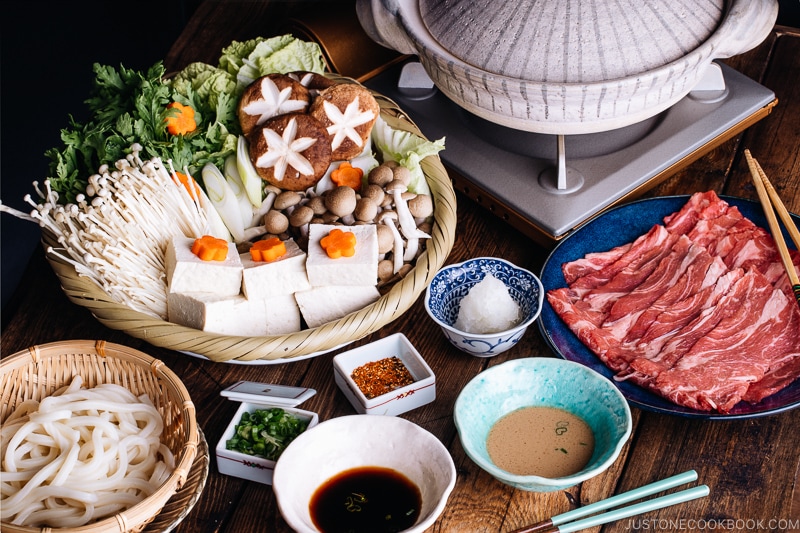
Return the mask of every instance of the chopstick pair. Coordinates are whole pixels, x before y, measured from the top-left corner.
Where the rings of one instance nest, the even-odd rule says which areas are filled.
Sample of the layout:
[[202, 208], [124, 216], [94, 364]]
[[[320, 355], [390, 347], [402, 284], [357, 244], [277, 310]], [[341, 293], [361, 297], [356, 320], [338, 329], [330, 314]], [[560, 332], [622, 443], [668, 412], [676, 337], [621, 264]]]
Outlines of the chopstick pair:
[[685, 472], [579, 508], [553, 517], [545, 521], [515, 530], [509, 533], [570, 533], [677, 504], [709, 495], [709, 489], [705, 484], [632, 505], [592, 516], [588, 516], [621, 505], [697, 480], [697, 474], [693, 469]]
[[800, 233], [791, 216], [761, 167], [751, 154], [748, 148], [744, 152], [751, 174], [752, 178], [774, 239], [776, 243], [781, 260], [789, 278], [795, 298], [800, 306], [800, 282], [776, 216], [777, 213], [798, 250], [800, 250]]

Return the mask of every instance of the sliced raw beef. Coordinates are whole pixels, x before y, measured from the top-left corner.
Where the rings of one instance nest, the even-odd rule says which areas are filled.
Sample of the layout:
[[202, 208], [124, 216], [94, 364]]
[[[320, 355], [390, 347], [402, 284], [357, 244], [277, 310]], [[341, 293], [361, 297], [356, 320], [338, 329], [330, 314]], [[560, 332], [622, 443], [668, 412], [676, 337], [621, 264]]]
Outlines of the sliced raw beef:
[[[692, 300], [697, 297], [700, 292], [711, 286], [726, 272], [727, 268], [719, 258], [714, 258], [705, 251], [695, 257], [694, 262], [687, 268], [685, 273], [640, 315], [625, 337], [624, 342], [629, 343], [634, 343], [640, 340], [650, 342], [673, 328], [674, 319], [665, 319], [669, 315], [661, 316], [664, 312], [679, 316], [685, 315], [687, 305], [691, 307]], [[643, 339], [656, 321], [655, 331], [649, 335], [650, 339]], [[658, 333], [659, 328], [662, 332]]]
[[623, 254], [629, 250], [632, 245], [630, 242], [606, 252], [589, 253], [584, 257], [574, 261], [562, 265], [562, 271], [566, 282], [569, 286], [578, 278], [600, 270], [617, 261]]
[[664, 225], [669, 232], [679, 234], [688, 234], [698, 221], [705, 219], [715, 219], [727, 210], [728, 204], [719, 198], [714, 191], [709, 191], [704, 193], [697, 193], [691, 196], [685, 205], [677, 212], [664, 218]]
[[[786, 355], [785, 361], [780, 365], [770, 369], [761, 380], [755, 383], [751, 384], [742, 399], [751, 403], [757, 403], [781, 390], [796, 380], [798, 375], [800, 375], [800, 350]], [[799, 323], [794, 327], [800, 327]]]
[[[576, 290], [577, 294], [594, 309], [607, 315], [619, 299], [631, 293], [645, 282], [670, 254], [672, 245], [677, 241], [677, 237], [670, 237], [660, 241], [654, 246], [643, 253], [640, 261], [633, 261], [617, 272], [606, 282], [589, 290]], [[570, 288], [574, 289], [584, 277], [580, 279]]]
[[715, 235], [716, 239], [708, 249], [711, 254], [725, 259], [739, 243], [748, 239], [755, 226], [749, 219], [743, 217], [732, 226], [727, 229], [727, 231], [720, 235]]
[[745, 220], [738, 208], [734, 206], [730, 206], [717, 217], [699, 220], [697, 222], [687, 234], [690, 239], [697, 244], [704, 247], [715, 256], [720, 254], [715, 252], [717, 245], [720, 240], [731, 232], [733, 227]]
[[799, 337], [796, 330], [791, 329], [793, 310], [797, 303], [789, 301], [782, 292], [774, 289], [764, 277], [750, 270], [737, 285], [737, 301], [735, 311], [724, 318], [670, 369], [659, 374], [654, 384], [661, 394], [679, 404], [701, 410], [716, 410], [720, 412], [727, 412], [744, 397], [750, 385], [762, 379], [775, 362], [783, 360], [787, 354], [796, 350]]
[[[777, 260], [765, 268], [765, 275], [773, 285], [776, 288], [780, 290], [790, 298], [794, 298], [792, 285], [782, 261]], [[795, 267], [796, 272], [800, 277], [800, 252], [794, 250], [790, 250], [790, 257]]]
[[700, 291], [675, 308], [664, 312], [651, 326], [637, 345], [639, 356], [631, 360], [629, 371], [619, 378], [633, 380], [641, 385], [651, 387], [653, 379], [676, 364], [701, 339], [723, 319], [736, 310], [742, 289], [741, 279], [745, 276], [742, 270], [728, 272], [719, 278], [715, 284]]
[[[605, 252], [598, 252], [561, 266], [568, 286], [547, 292], [548, 302], [574, 334], [616, 374], [615, 379], [633, 381], [681, 405], [695, 409], [727, 412], [741, 400], [757, 402], [781, 389], [800, 377], [800, 310], [770, 234], [741, 215], [740, 211], [711, 192], [694, 194], [682, 208], [632, 242]], [[792, 257], [800, 272], [800, 253], [793, 251]]]
[[604, 363], [614, 370], [619, 370], [614, 362], [610, 361], [606, 358], [606, 353], [610, 348], [619, 344], [618, 340], [613, 338], [610, 334], [599, 327], [605, 317], [605, 313], [596, 311], [578, 297], [575, 292], [568, 288], [562, 288], [550, 291], [546, 295], [549, 303], [578, 339], [597, 355]]
[[[606, 358], [606, 352], [611, 348], [619, 345], [619, 340], [610, 329], [605, 329], [600, 327], [605, 321], [609, 311], [619, 298], [631, 293], [658, 268], [664, 258], [670, 255], [673, 246], [681, 237], [671, 235], [660, 226], [654, 226], [653, 230], [635, 242], [631, 248], [610, 265], [579, 278], [569, 287], [551, 291], [547, 295], [547, 299], [562, 319], [582, 342], [588, 346], [610, 367], [618, 369], [618, 364], [627, 365], [624, 361], [619, 363], [613, 358]], [[637, 252], [634, 256], [631, 252], [635, 248]]]
[[745, 234], [739, 234], [739, 239], [724, 259], [729, 268], [753, 268], [763, 273], [769, 265], [778, 259], [778, 253], [771, 235], [765, 229], [754, 226]]
[[627, 336], [631, 328], [640, 316], [663, 294], [681, 278], [703, 249], [699, 247], [693, 247], [691, 241], [685, 236], [680, 236], [670, 252], [661, 258], [653, 271], [639, 284], [634, 289], [618, 298], [611, 307], [602, 327], [610, 331], [613, 336], [621, 341]]
[[737, 207], [731, 206], [712, 193], [696, 194], [677, 214], [665, 218], [667, 230], [673, 233], [685, 233], [694, 242], [707, 248], [711, 254], [723, 258], [729, 268], [755, 268], [763, 273], [768, 265], [777, 259], [777, 251], [773, 238], [767, 230], [756, 225], [748, 219], [742, 216]]
[[569, 287], [574, 290], [582, 297], [593, 289], [607, 284], [622, 271], [635, 275], [637, 270], [643, 265], [657, 259], [668, 252], [676, 237], [667, 232], [663, 226], [655, 225], [650, 231], [636, 240], [628, 250], [612, 263], [596, 271], [590, 273], [575, 280]]

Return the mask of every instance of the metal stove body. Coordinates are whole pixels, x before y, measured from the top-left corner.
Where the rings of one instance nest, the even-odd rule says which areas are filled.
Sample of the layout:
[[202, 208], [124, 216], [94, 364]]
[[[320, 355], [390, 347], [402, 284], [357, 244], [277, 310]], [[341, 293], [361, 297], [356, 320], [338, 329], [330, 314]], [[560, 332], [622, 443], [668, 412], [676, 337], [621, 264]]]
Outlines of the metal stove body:
[[445, 149], [439, 154], [457, 188], [542, 244], [550, 245], [566, 236], [575, 228], [610, 207], [643, 193], [767, 115], [777, 101], [773, 92], [724, 64], [714, 62], [703, 82], [675, 105], [651, 119], [615, 130], [582, 135], [559, 136], [521, 131], [492, 123], [465, 111], [436, 89], [418, 62], [411, 58], [363, 82], [366, 86], [394, 100], [429, 139], [446, 138]]

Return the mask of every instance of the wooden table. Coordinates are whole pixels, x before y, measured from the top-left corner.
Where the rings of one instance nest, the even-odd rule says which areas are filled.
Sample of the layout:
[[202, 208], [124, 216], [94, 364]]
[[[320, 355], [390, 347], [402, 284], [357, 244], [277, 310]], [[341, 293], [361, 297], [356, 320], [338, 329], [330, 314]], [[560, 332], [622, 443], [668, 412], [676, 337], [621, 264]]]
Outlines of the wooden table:
[[[403, 317], [356, 345], [396, 332], [404, 332], [425, 357], [437, 376], [437, 399], [403, 416], [435, 434], [452, 452], [459, 478], [442, 515], [430, 532], [494, 532], [507, 531], [691, 468], [712, 490], [707, 498], [603, 526], [602, 532], [645, 531], [800, 531], [800, 411], [794, 410], [767, 417], [737, 421], [707, 421], [656, 414], [633, 409], [634, 431], [619, 460], [606, 473], [566, 491], [547, 494], [526, 493], [498, 483], [474, 464], [463, 452], [452, 418], [453, 406], [460, 389], [481, 370], [514, 358], [552, 355], [537, 329], [532, 327], [517, 347], [490, 360], [469, 357], [449, 345], [425, 313], [421, 298]], [[220, 390], [239, 380], [246, 380], [314, 387], [318, 393], [303, 405], [325, 420], [355, 412], [334, 383], [331, 361], [336, 352], [286, 364], [250, 366], [213, 363], [152, 346], [120, 332], [105, 328], [84, 309], [71, 304], [62, 292], [40, 249], [33, 257], [22, 285], [26, 291], [15, 311], [9, 314], [2, 336], [2, 352], [4, 356], [37, 344], [70, 339], [103, 339], [130, 345], [163, 360], [183, 378], [198, 409], [198, 419], [212, 450], [238, 405], [219, 396]], [[776, 92], [779, 102], [771, 115], [645, 194], [655, 196], [714, 190], [718, 193], [757, 199], [741, 152], [749, 147], [793, 212], [800, 210], [800, 30], [778, 27], [760, 47], [726, 62]], [[223, 2], [204, 1], [166, 58], [168, 70], [180, 69], [191, 61], [216, 62], [221, 48], [232, 41], [281, 33], [286, 17], [296, 14], [297, 4], [289, 2]], [[272, 487], [218, 474], [213, 458], [207, 484], [198, 504], [178, 528], [179, 532], [229, 532], [290, 531], [277, 509]], [[458, 191], [458, 229], [450, 263], [481, 255], [502, 257], [538, 273], [549, 252]], [[308, 14], [308, 2], [297, 3]]]

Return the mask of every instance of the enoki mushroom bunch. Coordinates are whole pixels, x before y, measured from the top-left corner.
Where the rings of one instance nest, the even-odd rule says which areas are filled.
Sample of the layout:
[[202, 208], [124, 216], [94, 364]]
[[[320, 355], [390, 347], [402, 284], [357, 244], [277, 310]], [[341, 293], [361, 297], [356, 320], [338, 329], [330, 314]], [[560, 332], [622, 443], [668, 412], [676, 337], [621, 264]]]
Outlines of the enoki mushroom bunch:
[[[105, 165], [89, 179], [86, 194], [78, 195], [75, 203], [63, 205], [58, 204], [58, 196], [45, 180], [43, 190], [34, 182], [35, 189], [40, 198], [38, 203], [28, 195], [24, 199], [35, 208], [27, 219], [36, 220], [42, 228], [55, 236], [60, 246], [48, 248], [47, 252], [73, 264], [78, 275], [90, 278], [114, 300], [133, 309], [163, 319], [167, 317], [167, 291], [164, 258], [164, 249], [174, 236], [198, 237], [204, 234], [208, 225], [206, 211], [201, 207], [205, 195], [196, 186], [194, 194], [174, 179], [174, 170], [168, 170], [160, 158], [143, 161], [139, 155], [142, 146], [134, 144], [130, 155], [116, 162], [114, 170]], [[14, 211], [4, 206], [4, 211]]]
[[90, 389], [81, 388], [82, 378], [76, 377], [62, 393], [45, 398], [40, 402], [29, 400], [21, 403], [3, 424], [1, 432], [2, 475], [0, 481], [0, 513], [3, 521], [18, 525], [37, 526], [78, 527], [125, 510], [151, 495], [168, 479], [175, 467], [173, 453], [160, 441], [164, 423], [158, 411], [146, 394], [138, 398], [124, 387], [114, 384], [102, 384]]

